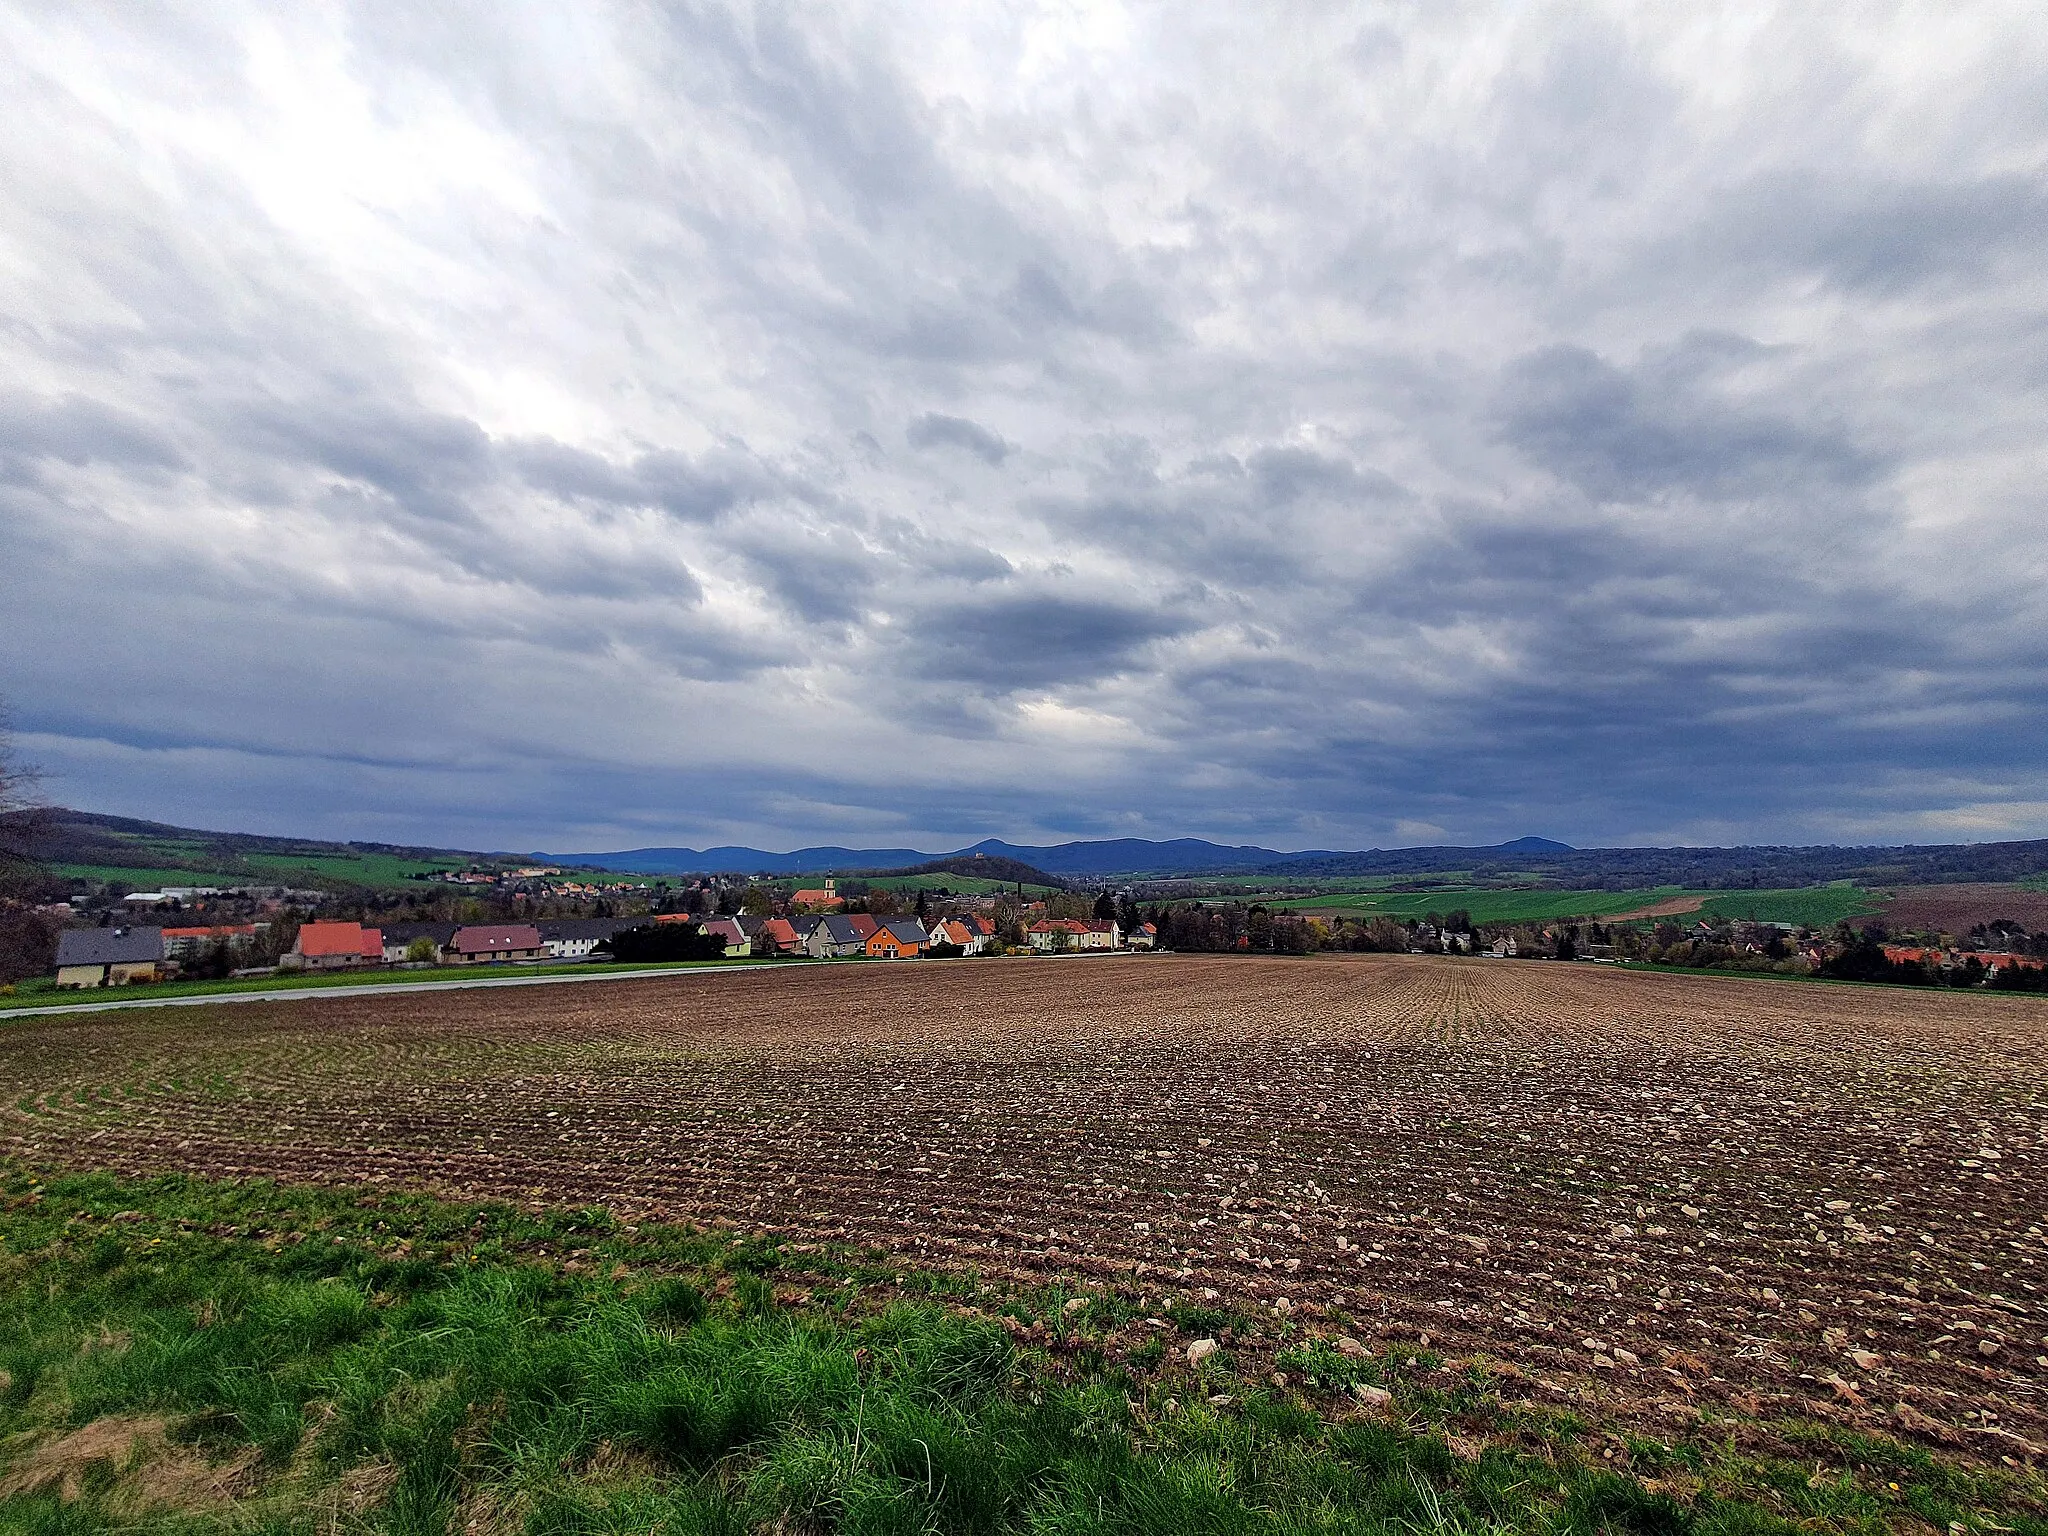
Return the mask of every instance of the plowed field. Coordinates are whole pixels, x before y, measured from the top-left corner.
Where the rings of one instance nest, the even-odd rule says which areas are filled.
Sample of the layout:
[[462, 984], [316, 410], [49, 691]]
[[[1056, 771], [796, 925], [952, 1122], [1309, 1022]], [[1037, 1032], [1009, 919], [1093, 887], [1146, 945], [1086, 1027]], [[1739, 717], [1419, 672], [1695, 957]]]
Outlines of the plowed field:
[[1775, 1404], [2022, 1458], [2046, 1440], [2048, 1001], [1626, 973], [1591, 966], [1371, 957], [1307, 960], [1159, 957], [768, 970], [746, 977], [192, 1009], [34, 1021], [0, 1029], [0, 1134], [15, 1156], [41, 1164], [378, 1182], [581, 1203], [894, 1248], [924, 1263], [1001, 1274], [1079, 1273], [1160, 1295], [1341, 1314], [1353, 1329], [1509, 1362], [1530, 1391], [1592, 1392], [1676, 1415], [1718, 1402], [1763, 1415]]

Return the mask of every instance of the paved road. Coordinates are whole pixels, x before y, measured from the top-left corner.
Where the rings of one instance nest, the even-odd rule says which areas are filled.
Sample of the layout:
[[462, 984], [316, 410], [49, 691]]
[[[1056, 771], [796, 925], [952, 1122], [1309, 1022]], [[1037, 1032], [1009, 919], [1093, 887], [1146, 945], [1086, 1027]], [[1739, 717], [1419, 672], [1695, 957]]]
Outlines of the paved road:
[[[339, 998], [499, 987], [523, 987], [669, 977], [751, 974], [771, 968], [746, 965], [729, 970], [709, 968], [670, 968], [538, 976], [492, 976], [420, 982], [373, 983], [278, 989], [0, 1009], [0, 1020], [48, 1015], [147, 1008]], [[781, 961], [781, 966], [821, 964], [825, 961]]]

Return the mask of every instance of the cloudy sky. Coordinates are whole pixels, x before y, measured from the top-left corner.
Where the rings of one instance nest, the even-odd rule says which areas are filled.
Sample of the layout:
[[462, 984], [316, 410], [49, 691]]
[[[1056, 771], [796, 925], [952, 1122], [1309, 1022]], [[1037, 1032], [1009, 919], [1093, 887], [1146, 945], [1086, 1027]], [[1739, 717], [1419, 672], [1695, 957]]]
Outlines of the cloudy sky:
[[2037, 5], [1107, 5], [271, 4], [0, 1], [0, 695], [61, 803], [210, 827], [519, 849], [1197, 835], [1290, 848], [1489, 841], [1535, 831], [1576, 842], [1941, 841], [2048, 835], [2048, 43]]

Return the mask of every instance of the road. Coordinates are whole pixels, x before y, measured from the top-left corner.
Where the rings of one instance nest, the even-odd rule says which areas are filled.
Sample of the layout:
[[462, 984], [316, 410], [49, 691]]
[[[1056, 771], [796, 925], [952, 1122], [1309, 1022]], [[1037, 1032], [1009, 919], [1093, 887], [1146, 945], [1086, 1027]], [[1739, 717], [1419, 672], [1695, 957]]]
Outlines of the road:
[[[730, 975], [758, 973], [768, 967], [747, 966], [724, 970], [702, 967], [641, 969], [583, 974], [564, 974], [540, 976], [494, 976], [418, 982], [371, 983], [275, 989], [0, 1009], [0, 1021], [37, 1016], [149, 1008], [283, 1001], [503, 987], [523, 987], [698, 975]], [[812, 960], [792, 960], [781, 963], [776, 969], [825, 963]]]

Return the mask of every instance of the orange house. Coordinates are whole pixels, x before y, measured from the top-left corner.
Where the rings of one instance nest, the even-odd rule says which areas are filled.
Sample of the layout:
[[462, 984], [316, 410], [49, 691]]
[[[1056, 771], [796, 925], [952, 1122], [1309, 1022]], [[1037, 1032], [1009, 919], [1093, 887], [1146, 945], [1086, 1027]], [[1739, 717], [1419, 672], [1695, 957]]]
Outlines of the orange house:
[[869, 939], [866, 952], [869, 958], [888, 959], [916, 958], [921, 955], [928, 939], [924, 929], [915, 919], [893, 919], [879, 924]]

